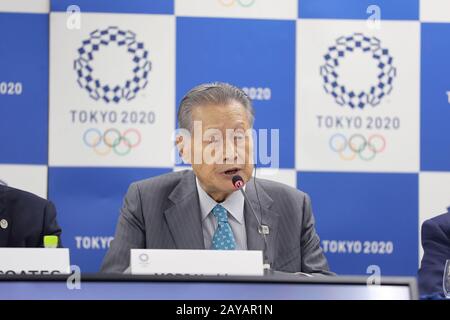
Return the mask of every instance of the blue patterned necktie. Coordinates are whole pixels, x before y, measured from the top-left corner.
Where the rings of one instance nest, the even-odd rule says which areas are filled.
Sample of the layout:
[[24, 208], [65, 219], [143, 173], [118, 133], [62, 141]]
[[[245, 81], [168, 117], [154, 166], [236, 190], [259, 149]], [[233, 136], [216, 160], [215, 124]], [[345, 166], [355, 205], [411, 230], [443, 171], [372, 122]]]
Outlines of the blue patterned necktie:
[[212, 213], [216, 217], [218, 224], [217, 229], [216, 229], [213, 237], [211, 249], [218, 250], [233, 250], [236, 248], [236, 244], [232, 230], [230, 225], [228, 221], [227, 210], [218, 204], [213, 208]]

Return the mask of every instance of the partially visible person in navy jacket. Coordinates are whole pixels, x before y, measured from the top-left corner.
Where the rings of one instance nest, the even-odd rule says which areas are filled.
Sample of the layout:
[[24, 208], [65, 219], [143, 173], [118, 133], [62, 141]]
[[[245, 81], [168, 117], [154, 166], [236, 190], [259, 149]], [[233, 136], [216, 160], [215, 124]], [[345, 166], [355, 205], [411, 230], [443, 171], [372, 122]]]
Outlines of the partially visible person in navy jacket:
[[422, 246], [424, 250], [424, 254], [421, 262], [421, 266], [418, 273], [420, 295], [426, 295], [438, 293], [443, 293], [443, 279], [445, 264], [447, 259], [450, 259], [450, 206], [447, 213], [435, 217], [424, 222], [422, 226]]
[[[4, 185], [0, 179], [0, 247], [43, 247], [43, 237], [47, 235], [55, 235], [60, 237], [61, 231], [56, 219], [56, 211], [55, 207], [51, 202], [31, 193], [27, 192]], [[58, 245], [61, 246], [60, 240]]]

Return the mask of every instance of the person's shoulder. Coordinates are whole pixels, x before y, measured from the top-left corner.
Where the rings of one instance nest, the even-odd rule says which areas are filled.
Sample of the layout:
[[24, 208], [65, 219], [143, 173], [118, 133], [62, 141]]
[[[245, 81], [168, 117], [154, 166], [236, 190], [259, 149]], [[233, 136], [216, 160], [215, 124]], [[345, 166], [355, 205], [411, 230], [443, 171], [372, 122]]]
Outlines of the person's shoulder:
[[437, 243], [441, 243], [450, 244], [450, 213], [445, 213], [427, 220], [422, 224], [421, 234], [422, 236], [422, 243], [426, 243], [430, 241], [430, 240]]
[[8, 186], [2, 186], [4, 185], [0, 186], [0, 193], [5, 197], [12, 200], [19, 200], [36, 203], [46, 203], [49, 201], [33, 193], [23, 190], [15, 188]]
[[28, 204], [33, 205], [45, 206], [49, 201], [33, 193], [23, 190], [15, 188], [8, 186], [0, 185], [0, 194], [4, 197], [11, 202], [15, 202], [19, 201], [19, 202]]
[[422, 226], [423, 229], [426, 233], [428, 230], [432, 230], [436, 229], [440, 230], [446, 234], [450, 233], [450, 213], [445, 213], [434, 217], [425, 221]]
[[296, 198], [302, 200], [303, 200], [309, 196], [303, 191], [283, 183], [271, 180], [260, 178], [256, 178], [256, 182], [267, 192], [269, 196], [277, 198], [281, 197], [285, 198], [286, 197]]
[[190, 170], [183, 170], [181, 171], [171, 172], [157, 176], [137, 181], [133, 182], [132, 185], [138, 188], [142, 192], [150, 191], [158, 189], [158, 190], [167, 189], [172, 189], [184, 178], [189, 175], [191, 175], [194, 173]]

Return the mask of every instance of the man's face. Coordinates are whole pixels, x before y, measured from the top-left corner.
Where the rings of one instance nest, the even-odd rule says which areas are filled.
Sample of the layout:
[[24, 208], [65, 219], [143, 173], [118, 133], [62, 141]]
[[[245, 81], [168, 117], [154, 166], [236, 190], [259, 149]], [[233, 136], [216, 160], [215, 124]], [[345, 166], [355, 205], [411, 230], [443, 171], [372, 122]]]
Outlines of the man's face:
[[219, 199], [229, 194], [235, 190], [232, 183], [232, 177], [239, 174], [246, 182], [251, 178], [253, 167], [252, 151], [253, 145], [251, 131], [251, 126], [246, 109], [240, 104], [235, 102], [227, 105], [213, 105], [193, 107], [192, 114], [193, 128], [191, 132], [190, 148], [182, 148], [182, 153], [189, 153], [192, 167], [203, 188], [211, 195], [217, 194]]

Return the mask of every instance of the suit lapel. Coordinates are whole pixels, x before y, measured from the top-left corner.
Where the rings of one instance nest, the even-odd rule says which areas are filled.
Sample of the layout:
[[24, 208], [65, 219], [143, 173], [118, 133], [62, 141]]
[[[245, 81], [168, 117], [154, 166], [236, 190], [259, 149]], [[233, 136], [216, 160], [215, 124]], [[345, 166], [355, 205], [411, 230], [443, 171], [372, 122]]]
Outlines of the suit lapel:
[[[267, 249], [266, 253], [269, 261], [274, 261], [275, 248], [278, 229], [279, 214], [271, 209], [271, 206], [273, 202], [272, 198], [269, 196], [258, 182], [258, 179], [256, 182], [260, 205], [259, 204], [254, 185], [254, 181], [252, 178], [246, 185], [246, 190], [247, 196], [256, 214], [260, 220], [262, 225], [265, 225], [269, 227], [269, 233], [266, 237], [267, 243]], [[264, 250], [264, 240], [263, 235], [258, 232], [258, 223], [251, 210], [247, 202], [244, 207], [244, 212], [247, 236], [247, 246], [249, 250]]]
[[0, 228], [0, 247], [4, 247], [8, 246], [10, 232], [9, 231], [11, 228], [11, 222], [10, 215], [8, 211], [6, 211], [7, 199], [8, 188], [3, 186], [0, 186], [0, 222], [3, 218], [4, 219], [8, 222], [9, 226], [5, 229]]
[[204, 242], [198, 194], [195, 182], [195, 174], [191, 171], [187, 171], [174, 189], [169, 196], [169, 199], [174, 205], [165, 210], [165, 217], [169, 228], [177, 249], [205, 249]]
[[[194, 173], [188, 170], [183, 177], [171, 193], [168, 199], [174, 204], [164, 211], [165, 217], [170, 231], [175, 243], [176, 249], [205, 249], [203, 235], [199, 201], [196, 186]], [[246, 190], [247, 196], [256, 214], [263, 224], [269, 227], [269, 233], [266, 237], [268, 245], [267, 250], [267, 254], [269, 261], [273, 261], [274, 257], [279, 214], [271, 209], [273, 201], [256, 179], [259, 200], [261, 205], [259, 205], [255, 191], [253, 178], [247, 183]], [[251, 210], [248, 203], [244, 204], [244, 213], [247, 237], [247, 246], [248, 250], [264, 250], [264, 240], [262, 235], [258, 231], [258, 223]]]

